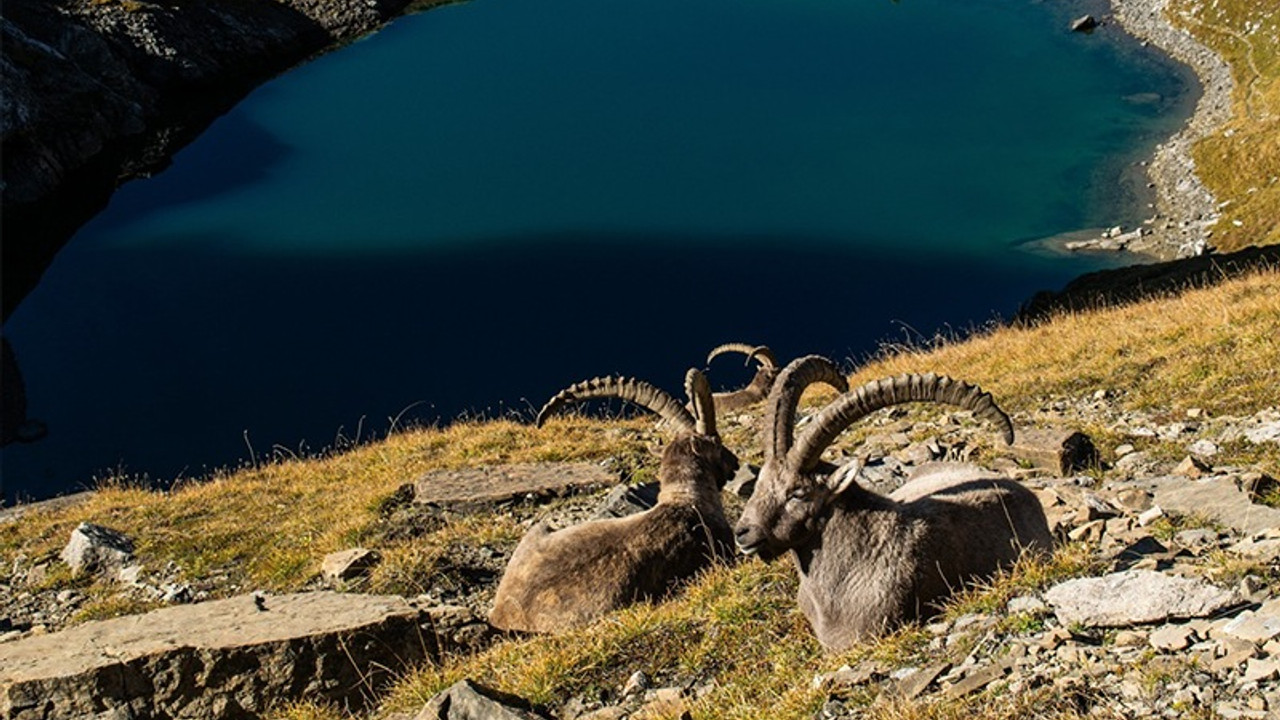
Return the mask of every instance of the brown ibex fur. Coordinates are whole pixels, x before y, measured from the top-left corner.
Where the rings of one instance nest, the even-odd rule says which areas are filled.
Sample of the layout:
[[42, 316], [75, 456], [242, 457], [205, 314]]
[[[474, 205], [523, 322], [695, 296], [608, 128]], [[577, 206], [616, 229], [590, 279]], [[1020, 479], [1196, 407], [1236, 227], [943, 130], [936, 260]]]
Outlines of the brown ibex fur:
[[[651, 386], [618, 378], [599, 379], [576, 385], [558, 396], [562, 404], [589, 397], [620, 396], [657, 412], [678, 428], [678, 435], [663, 451], [659, 472], [660, 489], [656, 506], [630, 517], [597, 520], [552, 532], [544, 521], [534, 526], [518, 544], [499, 585], [489, 623], [501, 629], [551, 633], [581, 625], [606, 613], [640, 601], [658, 600], [718, 559], [733, 559], [732, 531], [724, 515], [720, 491], [737, 470], [738, 460], [715, 435], [709, 388], [701, 374], [691, 370], [690, 383], [697, 421], [673, 400]], [[617, 391], [627, 383], [644, 388], [629, 395]], [[558, 407], [554, 398], [547, 408]]]

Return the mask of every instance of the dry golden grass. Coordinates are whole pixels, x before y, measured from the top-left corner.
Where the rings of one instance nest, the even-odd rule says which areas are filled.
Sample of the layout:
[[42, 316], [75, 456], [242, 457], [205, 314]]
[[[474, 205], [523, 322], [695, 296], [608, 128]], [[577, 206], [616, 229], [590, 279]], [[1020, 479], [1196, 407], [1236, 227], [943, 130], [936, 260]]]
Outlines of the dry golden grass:
[[[78, 522], [91, 522], [110, 526], [138, 539], [137, 556], [146, 568], [158, 569], [175, 562], [187, 582], [217, 577], [219, 588], [286, 591], [299, 588], [316, 574], [324, 554], [349, 547], [377, 520], [379, 504], [403, 484], [429, 469], [499, 463], [588, 459], [645, 453], [646, 424], [640, 421], [606, 423], [578, 418], [559, 419], [542, 430], [512, 422], [460, 423], [448, 428], [412, 431], [332, 457], [292, 460], [220, 475], [206, 482], [188, 483], [167, 492], [150, 491], [123, 483], [108, 484], [83, 504], [59, 510], [34, 511], [13, 523], [0, 525], [0, 575], [11, 571], [13, 558], [22, 553], [29, 559], [55, 556]], [[517, 535], [515, 527], [461, 520], [439, 530], [411, 552], [424, 553], [467, 536], [476, 544]], [[376, 582], [394, 585], [396, 579], [385, 575], [404, 565], [393, 550], [391, 561]], [[96, 617], [105, 614], [105, 608], [88, 608], [86, 614]], [[57, 583], [69, 584], [70, 577], [54, 576]]]
[[1271, 269], [1212, 287], [1122, 307], [1061, 315], [1030, 328], [1001, 327], [963, 342], [922, 349], [898, 348], [858, 369], [851, 378], [855, 383], [904, 372], [931, 371], [967, 379], [994, 393], [1006, 410], [1031, 410], [1048, 397], [1082, 396], [1103, 388], [1122, 392], [1123, 406], [1178, 413], [1197, 407], [1213, 415], [1242, 415], [1280, 404], [1280, 270]]
[[1256, 0], [1174, 0], [1168, 9], [1171, 18], [1225, 58], [1231, 66], [1237, 85], [1233, 98], [1233, 118], [1223, 130], [1199, 142], [1193, 150], [1198, 173], [1224, 206], [1222, 220], [1215, 229], [1214, 244], [1226, 252], [1249, 246], [1280, 243], [1280, 5]]
[[[709, 693], [691, 703], [687, 710], [700, 720], [760, 718], [763, 707], [778, 720], [812, 717], [827, 698], [827, 689], [813, 686], [813, 676], [868, 659], [905, 664], [930, 662], [929, 635], [914, 625], [845, 653], [823, 654], [795, 603], [796, 579], [788, 561], [766, 564], [754, 559], [734, 567], [717, 567], [705, 573], [677, 598], [665, 604], [639, 606], [614, 613], [587, 627], [559, 636], [507, 640], [476, 656], [455, 658], [409, 675], [390, 694], [377, 716], [416, 709], [434, 694], [462, 678], [483, 678], [488, 685], [553, 710], [574, 695], [593, 696], [605, 691], [616, 693], [633, 671], [640, 670], [660, 682], [676, 679], [716, 682]], [[982, 588], [965, 593], [948, 614], [1002, 608], [1008, 598], [1095, 569], [1086, 549], [1069, 545], [1050, 559], [1025, 561]], [[961, 703], [906, 703], [870, 696], [856, 700], [871, 717], [934, 718], [958, 717], [966, 707], [980, 718], [1012, 717], [1023, 708], [1041, 707], [1036, 717], [1077, 717], [1069, 708], [1040, 705], [1046, 698], [1025, 696], [1015, 698], [981, 697]]]

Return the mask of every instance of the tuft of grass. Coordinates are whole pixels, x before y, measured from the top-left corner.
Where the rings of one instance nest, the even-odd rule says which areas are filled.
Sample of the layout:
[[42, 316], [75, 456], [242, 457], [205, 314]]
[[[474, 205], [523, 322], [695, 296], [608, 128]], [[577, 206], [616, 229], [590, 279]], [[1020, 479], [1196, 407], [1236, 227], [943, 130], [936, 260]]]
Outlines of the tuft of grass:
[[1221, 530], [1222, 528], [1217, 522], [1207, 515], [1202, 513], [1181, 514], [1165, 515], [1154, 520], [1146, 529], [1157, 539], [1166, 542], [1170, 541], [1179, 532], [1184, 530], [1201, 529]]

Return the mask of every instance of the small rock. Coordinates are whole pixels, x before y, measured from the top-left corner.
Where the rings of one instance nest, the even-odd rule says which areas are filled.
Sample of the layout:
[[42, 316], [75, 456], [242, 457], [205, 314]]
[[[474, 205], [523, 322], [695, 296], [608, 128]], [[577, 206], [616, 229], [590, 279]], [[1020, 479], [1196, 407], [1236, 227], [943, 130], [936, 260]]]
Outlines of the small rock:
[[610, 518], [619, 518], [642, 512], [656, 505], [659, 488], [657, 482], [637, 485], [619, 485], [614, 487], [601, 502], [594, 516], [595, 519]]
[[641, 693], [649, 688], [649, 680], [646, 674], [642, 671], [635, 671], [628, 679], [624, 685], [621, 693], [624, 698]]
[[1073, 541], [1091, 543], [1097, 543], [1101, 541], [1105, 533], [1105, 520], [1098, 519], [1084, 524], [1072, 530], [1068, 533], [1068, 537]]
[[1082, 524], [1093, 520], [1114, 518], [1120, 514], [1117, 508], [1103, 498], [1091, 492], [1083, 492], [1082, 497], [1082, 506], [1077, 517], [1077, 522]]
[[1138, 524], [1144, 528], [1159, 519], [1165, 516], [1164, 511], [1157, 505], [1153, 505], [1147, 510], [1142, 512], [1138, 517]]
[[363, 548], [352, 548], [347, 550], [331, 553], [325, 556], [322, 562], [322, 574], [329, 582], [347, 582], [367, 575], [381, 560], [381, 555], [377, 551]]
[[855, 668], [848, 666], [843, 666], [827, 678], [833, 688], [851, 688], [860, 686], [884, 677], [884, 668], [875, 662], [862, 662]]
[[1265, 442], [1273, 442], [1280, 443], [1280, 421], [1262, 424], [1258, 427], [1245, 431], [1244, 435], [1246, 439], [1253, 443], [1258, 444]]
[[1048, 606], [1041, 600], [1034, 596], [1017, 596], [1008, 601], [1006, 609], [1009, 614], [1027, 613], [1032, 614], [1040, 614], [1048, 612]]
[[1226, 624], [1223, 628], [1223, 632], [1227, 635], [1259, 644], [1264, 643], [1280, 635], [1280, 616], [1259, 613], [1252, 611], [1245, 611]]
[[1180, 651], [1190, 646], [1195, 638], [1195, 632], [1186, 625], [1166, 625], [1151, 633], [1149, 640], [1151, 646], [1158, 650], [1169, 651]]
[[1280, 660], [1274, 659], [1262, 659], [1252, 658], [1247, 661], [1242, 680], [1244, 682], [1260, 682], [1274, 678], [1280, 673]]
[[161, 588], [162, 596], [162, 601], [169, 604], [190, 603], [193, 599], [193, 590], [189, 585], [176, 583], [167, 583]]
[[122, 568], [117, 574], [117, 580], [122, 583], [128, 585], [140, 586], [142, 577], [144, 570], [141, 565], [133, 564]]
[[1209, 465], [1192, 455], [1188, 455], [1177, 465], [1171, 470], [1172, 474], [1194, 479], [1198, 479], [1210, 473], [1212, 469]]
[[1225, 702], [1221, 702], [1214, 707], [1214, 711], [1217, 715], [1225, 720], [1266, 720], [1267, 718], [1265, 711], [1256, 711], [1241, 707], [1235, 703]]
[[109, 574], [117, 572], [133, 560], [134, 542], [124, 534], [112, 529], [88, 523], [81, 523], [72, 534], [66, 547], [62, 550], [60, 557], [75, 573], [90, 572], [97, 572]]
[[1124, 455], [1117, 460], [1114, 466], [1115, 469], [1125, 475], [1131, 477], [1145, 472], [1153, 466], [1153, 462], [1148, 452], [1140, 451], [1134, 451]]
[[1015, 456], [1060, 476], [1067, 476], [1097, 466], [1099, 462], [1098, 452], [1091, 439], [1085, 433], [1067, 428], [1030, 428], [1020, 431], [1011, 450]]
[[1073, 638], [1070, 631], [1065, 628], [1060, 627], [1053, 629], [1046, 633], [1040, 642], [1040, 647], [1045, 650], [1056, 650], [1064, 643]]
[[1211, 662], [1209, 671], [1220, 675], [1225, 672], [1234, 670], [1256, 655], [1256, 648], [1254, 643], [1235, 639], [1229, 639], [1221, 643], [1222, 655]]
[[1184, 547], [1191, 548], [1196, 548], [1214, 545], [1217, 543], [1219, 535], [1217, 531], [1203, 528], [1194, 528], [1177, 532], [1174, 537], [1174, 542]]
[[514, 707], [515, 698], [501, 701], [497, 700], [498, 693], [478, 685], [469, 680], [462, 680], [432, 698], [413, 720], [536, 720], [540, 717], [526, 708]]
[[895, 693], [906, 699], [914, 699], [924, 692], [937, 678], [950, 667], [950, 663], [944, 661], [926, 667], [898, 680], [895, 686]]
[[944, 696], [950, 699], [960, 698], [986, 687], [986, 686], [1005, 675], [1006, 668], [1000, 665], [989, 665], [973, 671], [960, 681], [945, 690]]
[[1220, 450], [1218, 446], [1212, 441], [1205, 439], [1200, 439], [1191, 444], [1187, 449], [1192, 456], [1203, 457], [1211, 457], [1218, 454]]
[[1152, 494], [1142, 489], [1128, 488], [1116, 493], [1114, 504], [1130, 514], [1135, 514], [1144, 512], [1152, 507], [1153, 499]]
[[1168, 512], [1184, 514], [1199, 513], [1207, 516], [1217, 522], [1246, 534], [1264, 532], [1280, 526], [1280, 509], [1254, 504], [1250, 500], [1248, 494], [1240, 490], [1229, 477], [1217, 477], [1193, 482], [1177, 477], [1156, 479], [1155, 484], [1155, 502]]
[[1144, 632], [1129, 630], [1122, 630], [1116, 633], [1114, 640], [1114, 644], [1119, 647], [1138, 647], [1145, 646], [1148, 641], [1148, 637]]
[[[1073, 32], [1084, 33], [1090, 32], [1099, 26], [1097, 19], [1090, 15], [1084, 15], [1072, 21], [1070, 28]], [[1111, 238], [1111, 235], [1106, 236]]]
[[1260, 600], [1265, 598], [1269, 587], [1266, 581], [1257, 575], [1250, 574], [1242, 577], [1238, 589], [1240, 594], [1252, 600]]

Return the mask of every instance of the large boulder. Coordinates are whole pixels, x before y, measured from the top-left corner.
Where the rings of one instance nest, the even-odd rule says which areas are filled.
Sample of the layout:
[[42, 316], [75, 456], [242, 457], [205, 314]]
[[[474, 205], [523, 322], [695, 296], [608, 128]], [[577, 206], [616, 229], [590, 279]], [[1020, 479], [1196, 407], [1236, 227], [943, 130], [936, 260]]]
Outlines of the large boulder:
[[0, 644], [0, 716], [9, 720], [116, 716], [134, 718], [237, 718], [261, 716], [268, 708], [291, 699], [310, 698], [352, 708], [361, 707], [376, 689], [411, 664], [438, 655], [429, 618], [402, 598], [318, 592], [276, 596], [251, 595], [198, 604], [170, 607], [144, 614], [88, 623], [63, 631]]
[[1058, 620], [1065, 625], [1077, 624], [1095, 627], [1122, 627], [1138, 624], [1163, 622], [1168, 620], [1207, 617], [1239, 603], [1240, 599], [1235, 593], [1204, 582], [1147, 570], [1131, 570], [1098, 577], [1079, 578], [1058, 584], [1045, 593], [1045, 598], [1053, 608]]

